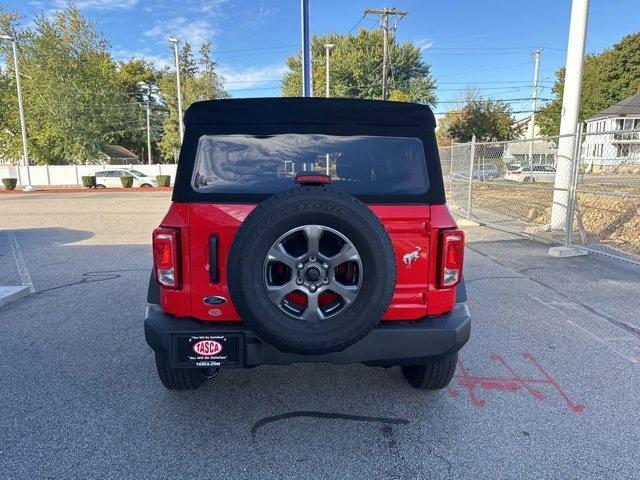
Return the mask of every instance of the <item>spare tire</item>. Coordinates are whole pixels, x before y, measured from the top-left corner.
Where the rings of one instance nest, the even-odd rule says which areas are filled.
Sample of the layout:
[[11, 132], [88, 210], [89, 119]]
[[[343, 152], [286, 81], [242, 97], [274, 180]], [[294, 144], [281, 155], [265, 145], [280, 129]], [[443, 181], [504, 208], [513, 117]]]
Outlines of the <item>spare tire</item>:
[[385, 228], [368, 207], [350, 195], [322, 186], [302, 186], [272, 196], [254, 209], [240, 227], [232, 245], [228, 261], [228, 280], [231, 297], [242, 319], [263, 340], [283, 352], [313, 355], [340, 351], [355, 343], [369, 333], [380, 320], [389, 305], [395, 288], [396, 272], [395, 254]]

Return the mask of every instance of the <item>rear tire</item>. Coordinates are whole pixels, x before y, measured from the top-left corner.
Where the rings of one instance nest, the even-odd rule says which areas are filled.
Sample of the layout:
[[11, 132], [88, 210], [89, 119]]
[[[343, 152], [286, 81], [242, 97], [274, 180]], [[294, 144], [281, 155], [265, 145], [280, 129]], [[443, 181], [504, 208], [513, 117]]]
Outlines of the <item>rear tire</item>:
[[[230, 294], [234, 304], [244, 322], [264, 341], [282, 352], [315, 355], [341, 351], [363, 338], [378, 324], [390, 304], [395, 289], [396, 275], [396, 258], [388, 233], [378, 218], [368, 207], [352, 196], [329, 187], [303, 186], [274, 195], [255, 208], [244, 221], [236, 234], [228, 259], [228, 281]], [[278, 238], [290, 231], [313, 224], [324, 229], [332, 229], [347, 239], [358, 253], [364, 273], [355, 300], [336, 314], [318, 322], [301, 320], [291, 315], [271, 301], [266, 288], [263, 260]], [[319, 254], [320, 246], [311, 256], [299, 252], [295, 256], [303, 263]], [[327, 289], [340, 287], [334, 277]], [[330, 264], [333, 258], [330, 254], [325, 260]], [[291, 279], [296, 269], [295, 265], [291, 267]]]
[[402, 372], [405, 378], [410, 385], [417, 389], [426, 390], [436, 390], [444, 388], [448, 386], [455, 372], [457, 363], [457, 354], [431, 363], [421, 365], [401, 366]]
[[102, 184], [98, 184], [94, 187], [97, 189], [106, 189], [106, 186]]
[[200, 387], [206, 380], [199, 369], [179, 369], [170, 367], [169, 359], [164, 354], [155, 353], [155, 358], [158, 375], [163, 385], [169, 390], [179, 391], [194, 390]]

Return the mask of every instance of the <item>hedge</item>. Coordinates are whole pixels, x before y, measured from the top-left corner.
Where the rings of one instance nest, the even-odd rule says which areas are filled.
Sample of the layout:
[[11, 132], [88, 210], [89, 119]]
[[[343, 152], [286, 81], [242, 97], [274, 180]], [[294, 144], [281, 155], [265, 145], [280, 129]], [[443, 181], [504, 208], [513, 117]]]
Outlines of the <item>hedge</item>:
[[156, 178], [157, 183], [159, 187], [169, 187], [170, 185], [170, 175], [157, 175]]
[[121, 183], [124, 188], [131, 188], [133, 185], [133, 180], [134, 180], [133, 176], [128, 176], [130, 175], [126, 176], [122, 176], [120, 177]]
[[5, 189], [9, 190], [13, 190], [16, 188], [17, 184], [17, 178], [2, 178], [2, 182], [4, 185]]
[[82, 176], [82, 183], [84, 187], [89, 188], [95, 188], [96, 186], [96, 177], [94, 176]]

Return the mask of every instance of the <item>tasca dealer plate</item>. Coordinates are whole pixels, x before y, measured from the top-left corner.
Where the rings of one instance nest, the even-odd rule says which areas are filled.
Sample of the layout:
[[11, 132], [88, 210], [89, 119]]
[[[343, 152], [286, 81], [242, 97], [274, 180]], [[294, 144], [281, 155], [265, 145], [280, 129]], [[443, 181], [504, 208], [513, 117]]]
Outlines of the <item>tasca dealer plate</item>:
[[232, 367], [241, 365], [241, 341], [242, 339], [240, 334], [231, 334], [227, 335], [201, 335], [177, 336], [176, 353], [176, 360], [180, 367], [202, 368], [206, 368], [226, 366]]

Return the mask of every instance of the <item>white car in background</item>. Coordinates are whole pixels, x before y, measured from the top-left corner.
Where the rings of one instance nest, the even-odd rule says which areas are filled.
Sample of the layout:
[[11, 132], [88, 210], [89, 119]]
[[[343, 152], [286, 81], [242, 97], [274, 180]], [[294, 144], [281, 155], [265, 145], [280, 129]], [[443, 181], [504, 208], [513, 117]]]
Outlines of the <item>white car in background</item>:
[[124, 176], [133, 176], [133, 183], [132, 187], [138, 188], [141, 187], [158, 187], [157, 182], [154, 178], [136, 170], [121, 168], [121, 169], [114, 168], [97, 172], [96, 173], [96, 188], [122, 188], [122, 184], [120, 178]]
[[505, 180], [513, 181], [523, 183], [534, 183], [538, 182], [543, 183], [553, 183], [555, 180], [556, 170], [554, 167], [547, 165], [533, 165], [533, 169], [528, 166], [523, 166], [519, 164], [513, 164], [508, 166], [504, 176]]

